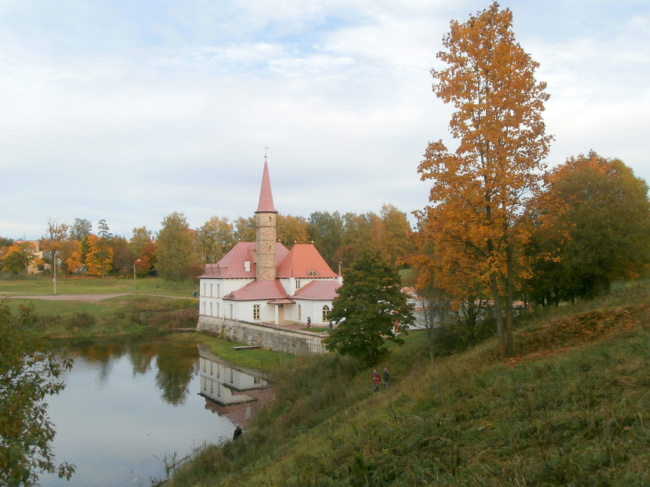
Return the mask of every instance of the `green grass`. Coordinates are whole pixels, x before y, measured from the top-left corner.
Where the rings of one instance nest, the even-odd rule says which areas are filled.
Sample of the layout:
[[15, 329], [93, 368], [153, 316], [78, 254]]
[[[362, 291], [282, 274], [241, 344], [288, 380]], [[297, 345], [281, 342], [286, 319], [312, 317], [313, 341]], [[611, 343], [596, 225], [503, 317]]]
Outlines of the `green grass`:
[[231, 342], [200, 333], [183, 333], [169, 335], [164, 338], [167, 340], [176, 343], [195, 343], [204, 345], [210, 348], [213, 353], [226, 361], [244, 367], [252, 368], [273, 373], [279, 370], [287, 367], [297, 359], [292, 355], [261, 349], [236, 350], [234, 347], [245, 344], [235, 342]]
[[517, 357], [505, 361], [498, 358], [495, 340], [487, 341], [462, 354], [437, 359], [431, 367], [423, 332], [410, 332], [403, 347], [394, 347], [386, 363], [391, 371], [391, 389], [372, 394], [371, 370], [336, 354], [296, 359], [289, 368], [278, 369], [274, 376], [275, 398], [255, 419], [253, 427], [237, 441], [201, 449], [175, 476], [170, 486], [246, 485], [251, 486], [388, 486], [454, 486], [571, 485], [575, 486], [650, 485], [650, 294], [647, 286], [635, 290], [623, 289], [599, 301], [568, 306], [531, 317], [515, 332]]
[[[58, 277], [56, 283], [56, 294], [107, 294], [134, 293], [134, 279], [128, 278], [108, 277], [104, 279], [89, 277], [80, 277], [64, 278]], [[19, 279], [8, 279], [6, 275], [0, 281], [0, 295], [21, 295], [25, 294], [52, 295], [54, 290], [52, 276], [23, 276]], [[194, 291], [198, 292], [198, 286], [187, 282], [177, 283], [168, 282], [160, 278], [149, 277], [137, 279], [137, 290], [139, 294], [147, 294], [190, 297]]]
[[188, 298], [184, 299], [154, 296], [128, 295], [95, 302], [73, 301], [50, 301], [35, 299], [5, 299], [14, 314], [19, 306], [28, 306], [33, 308], [32, 319], [29, 327], [45, 338], [63, 337], [81, 337], [106, 336], [120, 334], [146, 334], [167, 333], [176, 328], [195, 327], [198, 319], [198, 303], [196, 299]]

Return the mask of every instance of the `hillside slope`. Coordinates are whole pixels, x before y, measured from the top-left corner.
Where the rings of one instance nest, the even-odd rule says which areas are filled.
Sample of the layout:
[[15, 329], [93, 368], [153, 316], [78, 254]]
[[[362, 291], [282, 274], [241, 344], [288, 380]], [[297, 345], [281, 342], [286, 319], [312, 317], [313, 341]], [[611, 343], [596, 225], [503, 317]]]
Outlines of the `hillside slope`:
[[438, 359], [433, 368], [429, 364], [423, 335], [411, 332], [406, 346], [394, 350], [388, 362], [394, 378], [389, 389], [372, 395], [369, 370], [357, 368], [354, 362], [332, 354], [302, 361], [298, 366], [277, 377], [276, 400], [257, 417], [255, 429], [221, 447], [208, 446], [178, 472], [169, 484], [175, 486], [314, 486], [521, 485], [573, 485], [577, 486], [650, 485], [650, 308], [642, 298], [641, 304], [586, 312], [518, 330], [516, 338], [517, 358], [502, 361], [498, 358], [494, 340], [461, 355]]

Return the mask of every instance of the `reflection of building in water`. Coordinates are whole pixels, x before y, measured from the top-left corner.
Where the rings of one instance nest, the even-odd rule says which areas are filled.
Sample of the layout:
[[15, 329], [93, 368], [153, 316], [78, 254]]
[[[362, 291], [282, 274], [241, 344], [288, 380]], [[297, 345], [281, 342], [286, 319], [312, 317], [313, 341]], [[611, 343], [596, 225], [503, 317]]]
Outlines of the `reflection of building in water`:
[[207, 347], [198, 344], [199, 352], [200, 394], [206, 398], [206, 408], [220, 415], [226, 416], [234, 423], [246, 424], [255, 410], [267, 399], [271, 396], [272, 392], [266, 379], [267, 374], [258, 370], [234, 367], [210, 352]]

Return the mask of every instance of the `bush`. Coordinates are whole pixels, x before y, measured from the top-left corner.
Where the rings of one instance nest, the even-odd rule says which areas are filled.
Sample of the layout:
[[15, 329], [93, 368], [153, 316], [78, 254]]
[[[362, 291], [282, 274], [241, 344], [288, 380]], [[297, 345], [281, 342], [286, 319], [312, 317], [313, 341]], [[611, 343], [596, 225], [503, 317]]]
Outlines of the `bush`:
[[76, 329], [88, 329], [96, 323], [96, 317], [86, 312], [80, 312], [74, 314], [68, 318], [66, 325], [67, 328]]

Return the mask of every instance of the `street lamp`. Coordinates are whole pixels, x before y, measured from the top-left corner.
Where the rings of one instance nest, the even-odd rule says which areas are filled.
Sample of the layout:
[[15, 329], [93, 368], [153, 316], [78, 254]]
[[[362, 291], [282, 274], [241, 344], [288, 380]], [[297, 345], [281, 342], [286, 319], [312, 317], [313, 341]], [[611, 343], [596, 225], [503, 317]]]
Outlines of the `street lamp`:
[[140, 262], [141, 260], [142, 259], [137, 259], [134, 261], [133, 268], [134, 286], [134, 293], [137, 294], [137, 290], [136, 271], [136, 263]]
[[53, 295], [56, 295], [56, 266], [57, 268], [56, 261], [56, 251], [52, 251], [52, 258], [53, 278]]

